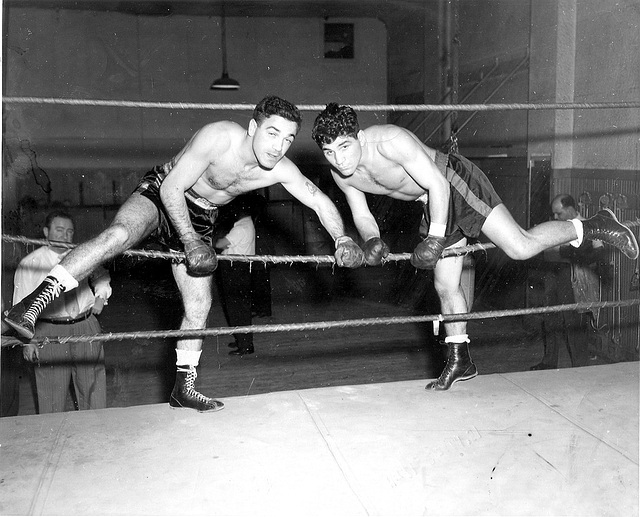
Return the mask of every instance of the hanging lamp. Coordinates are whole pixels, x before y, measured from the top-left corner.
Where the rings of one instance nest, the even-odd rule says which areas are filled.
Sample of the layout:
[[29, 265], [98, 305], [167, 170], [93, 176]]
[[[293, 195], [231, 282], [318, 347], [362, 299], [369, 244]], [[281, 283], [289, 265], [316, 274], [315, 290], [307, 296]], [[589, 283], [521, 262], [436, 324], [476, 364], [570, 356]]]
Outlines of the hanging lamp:
[[239, 82], [229, 77], [227, 67], [226, 31], [226, 26], [224, 4], [222, 5], [221, 26], [221, 39], [222, 61], [223, 66], [222, 75], [219, 79], [217, 79], [211, 84], [210, 89], [215, 90], [236, 90], [240, 88]]

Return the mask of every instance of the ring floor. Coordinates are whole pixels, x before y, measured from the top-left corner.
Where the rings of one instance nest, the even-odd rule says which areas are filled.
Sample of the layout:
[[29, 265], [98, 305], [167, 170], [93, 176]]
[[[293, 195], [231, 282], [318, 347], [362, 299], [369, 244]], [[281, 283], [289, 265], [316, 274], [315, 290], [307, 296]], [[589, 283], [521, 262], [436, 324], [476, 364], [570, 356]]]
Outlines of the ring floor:
[[579, 368], [483, 375], [457, 384], [449, 392], [425, 392], [425, 379], [285, 391], [226, 398], [224, 411], [206, 414], [170, 409], [166, 403], [92, 411], [20, 416], [1, 419], [1, 515], [222, 515], [227, 516], [486, 515], [557, 515], [638, 516], [638, 362], [630, 362]]

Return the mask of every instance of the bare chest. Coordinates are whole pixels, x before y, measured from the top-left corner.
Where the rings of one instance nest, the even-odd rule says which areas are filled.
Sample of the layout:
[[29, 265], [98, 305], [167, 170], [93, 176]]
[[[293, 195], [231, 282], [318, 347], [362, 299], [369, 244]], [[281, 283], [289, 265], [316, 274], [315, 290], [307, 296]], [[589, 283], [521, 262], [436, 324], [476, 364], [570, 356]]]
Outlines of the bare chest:
[[237, 164], [211, 164], [193, 187], [198, 193], [212, 202], [217, 203], [225, 202], [232, 198], [242, 194], [268, 185], [268, 180], [265, 176], [264, 171], [258, 167], [251, 167], [236, 163]]
[[400, 199], [416, 198], [425, 192], [407, 173], [403, 167], [393, 164], [378, 165], [375, 169], [367, 167], [358, 168], [354, 174], [348, 181], [351, 185], [361, 191], [373, 194], [384, 195]]

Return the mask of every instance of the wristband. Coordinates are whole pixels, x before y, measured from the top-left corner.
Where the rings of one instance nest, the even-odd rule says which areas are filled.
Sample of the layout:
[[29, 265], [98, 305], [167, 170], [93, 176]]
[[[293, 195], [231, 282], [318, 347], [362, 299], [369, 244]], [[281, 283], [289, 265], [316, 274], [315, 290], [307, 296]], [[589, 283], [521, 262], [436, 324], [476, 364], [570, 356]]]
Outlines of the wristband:
[[193, 240], [200, 239], [199, 235], [195, 232], [190, 232], [183, 234], [180, 238], [180, 239], [184, 244], [184, 242]]
[[431, 235], [439, 237], [445, 237], [446, 226], [445, 224], [435, 223], [431, 222], [429, 228], [429, 235]]

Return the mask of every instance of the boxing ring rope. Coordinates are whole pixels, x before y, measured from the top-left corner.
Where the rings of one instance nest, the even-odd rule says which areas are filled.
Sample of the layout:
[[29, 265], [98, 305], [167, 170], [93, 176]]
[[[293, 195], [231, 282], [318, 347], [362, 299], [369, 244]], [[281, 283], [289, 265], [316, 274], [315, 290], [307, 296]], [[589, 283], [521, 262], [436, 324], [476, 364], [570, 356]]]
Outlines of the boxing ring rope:
[[[375, 104], [364, 105], [350, 104], [352, 108], [358, 111], [491, 111], [514, 110], [540, 110], [561, 109], [565, 110], [588, 109], [617, 109], [640, 108], [640, 101], [627, 101], [629, 102], [565, 103], [512, 103], [478, 104]], [[154, 108], [184, 110], [190, 109], [203, 110], [218, 110], [251, 111], [255, 108], [255, 104], [231, 103], [194, 103], [172, 102], [131, 101], [113, 100], [81, 99], [53, 98], [49, 97], [3, 97], [3, 102], [9, 104], [48, 104], [82, 106], [118, 107], [139, 108]], [[301, 104], [296, 107], [302, 111], [323, 111], [327, 105], [316, 104]]]
[[[320, 264], [335, 264], [335, 258], [330, 255], [218, 255], [218, 260], [234, 262], [257, 262], [277, 264], [309, 263]], [[148, 258], [157, 258], [173, 260], [183, 260], [185, 255], [181, 252], [165, 252], [153, 250], [130, 249], [123, 252], [123, 255]], [[479, 243], [451, 248], [445, 248], [442, 257], [461, 256], [480, 251], [485, 251], [496, 248], [496, 244], [490, 243]], [[39, 245], [48, 245], [52, 242], [44, 239], [34, 239], [21, 236], [2, 235], [3, 242]], [[383, 263], [402, 261], [410, 259], [411, 253], [390, 253], [383, 261]], [[640, 227], [640, 217], [635, 220], [621, 221], [621, 223], [629, 228]], [[56, 246], [72, 249], [76, 244], [56, 242]]]
[[[464, 321], [556, 312], [585, 311], [610, 307], [627, 307], [640, 304], [640, 298], [626, 300], [568, 304], [555, 306], [520, 309], [404, 317], [372, 318], [352, 320], [311, 322], [285, 324], [184, 330], [107, 333], [88, 336], [49, 337], [31, 340], [41, 346], [48, 343], [67, 343], [93, 341], [108, 341], [130, 339], [207, 337], [243, 333], [264, 333], [288, 331], [319, 330], [376, 325], [386, 325], [410, 323]], [[640, 101], [627, 102], [565, 103], [507, 103], [485, 104], [397, 104], [349, 105], [357, 111], [477, 111], [538, 110], [618, 109], [640, 108]], [[59, 98], [43, 97], [2, 97], [5, 104], [31, 104], [139, 108], [253, 111], [254, 104], [159, 102]], [[219, 260], [246, 262], [281, 263], [290, 264], [295, 262], [320, 264], [325, 263], [335, 264], [335, 257], [328, 255], [280, 255], [218, 255]], [[123, 255], [178, 260], [184, 259], [184, 253], [144, 250], [126, 250]], [[491, 243], [479, 243], [471, 245], [445, 249], [443, 257], [464, 255], [497, 247]], [[27, 244], [47, 245], [50, 241], [17, 236], [2, 235], [2, 241]], [[409, 260], [411, 253], [388, 254], [384, 262]], [[327, 106], [319, 104], [297, 105], [300, 111], [321, 111]], [[629, 228], [640, 226], [640, 218], [634, 221], [621, 222]], [[74, 244], [60, 243], [61, 247], [74, 248]], [[12, 342], [2, 346], [15, 346]]]
[[[324, 264], [335, 264], [335, 258], [331, 255], [224, 255], [218, 254], [218, 260], [234, 262], [257, 262], [279, 264], [307, 263]], [[156, 258], [174, 260], [183, 260], [185, 255], [181, 252], [166, 252], [151, 250], [132, 249], [123, 251], [123, 255], [148, 258]], [[466, 255], [478, 251], [485, 251], [497, 247], [492, 243], [476, 243], [476, 244], [445, 249], [443, 253], [443, 257]], [[34, 239], [21, 236], [3, 235], [1, 239], [5, 242], [40, 245], [48, 245], [52, 242], [44, 239]], [[411, 253], [400, 253], [394, 254], [390, 253], [382, 262], [387, 262], [409, 260]], [[77, 245], [61, 242], [56, 242], [57, 247], [72, 249]], [[636, 223], [640, 226], [640, 220]]]
[[[352, 319], [336, 321], [325, 321], [298, 323], [257, 325], [200, 329], [128, 332], [107, 333], [81, 336], [47, 337], [32, 339], [31, 342], [39, 345], [72, 343], [92, 341], [109, 341], [130, 339], [177, 338], [185, 339], [247, 333], [268, 333], [313, 330], [323, 330], [341, 328], [414, 323], [464, 321], [504, 317], [561, 312], [580, 311], [586, 311], [611, 307], [627, 307], [640, 304], [640, 298], [626, 300], [580, 303], [522, 309], [514, 309], [466, 313], [417, 316]], [[16, 346], [12, 342], [2, 346]]]

